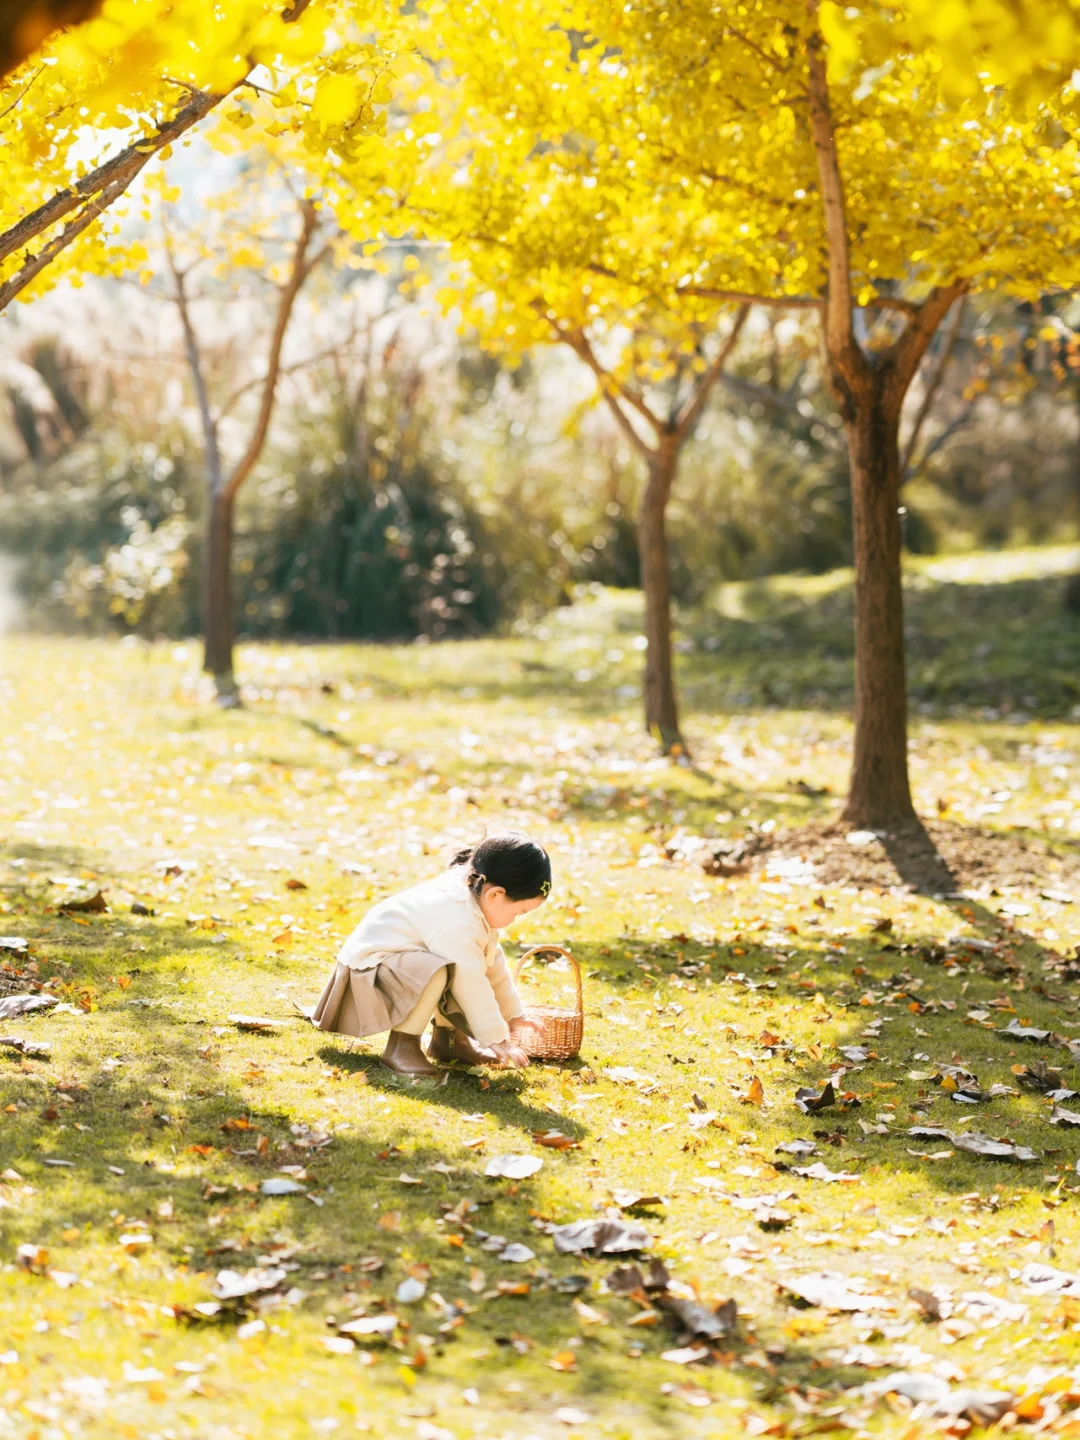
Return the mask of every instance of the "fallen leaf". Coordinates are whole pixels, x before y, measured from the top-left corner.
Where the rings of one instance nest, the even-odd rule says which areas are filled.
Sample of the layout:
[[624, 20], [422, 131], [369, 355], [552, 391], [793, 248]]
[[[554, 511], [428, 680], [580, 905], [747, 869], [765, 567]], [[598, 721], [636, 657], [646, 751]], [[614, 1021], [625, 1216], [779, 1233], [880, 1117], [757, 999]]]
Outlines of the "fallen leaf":
[[545, 1132], [532, 1132], [532, 1138], [534, 1142], [544, 1147], [559, 1150], [564, 1150], [578, 1147], [581, 1142], [558, 1131], [552, 1130]]
[[335, 1354], [349, 1354], [355, 1351], [355, 1342], [348, 1336], [339, 1335], [323, 1337], [321, 1342], [325, 1349]]
[[518, 1154], [492, 1157], [488, 1162], [484, 1174], [489, 1177], [499, 1178], [524, 1179], [538, 1172], [544, 1164], [542, 1157]]
[[615, 1188], [612, 1192], [612, 1200], [617, 1207], [625, 1211], [637, 1208], [650, 1208], [666, 1204], [664, 1198], [658, 1195], [644, 1194], [635, 1191]]
[[277, 1289], [287, 1277], [287, 1272], [281, 1268], [268, 1268], [258, 1267], [244, 1272], [226, 1270], [218, 1271], [212, 1293], [216, 1299], [222, 1301], [231, 1301], [243, 1299], [253, 1294], [268, 1292]]
[[654, 1303], [675, 1318], [691, 1336], [714, 1340], [730, 1335], [734, 1332], [737, 1322], [737, 1308], [734, 1300], [728, 1299], [714, 1309], [695, 1301], [664, 1294], [660, 1296]]
[[608, 1067], [601, 1072], [605, 1077], [619, 1084], [656, 1084], [654, 1077], [650, 1076], [631, 1067]]
[[836, 1097], [831, 1080], [825, 1084], [821, 1091], [816, 1091], [808, 1087], [801, 1087], [796, 1090], [794, 1097], [795, 1104], [804, 1113], [814, 1113], [834, 1105]]
[[102, 892], [98, 889], [60, 901], [55, 908], [61, 913], [86, 913], [101, 914], [107, 912], [108, 906]]
[[808, 1167], [793, 1167], [791, 1173], [803, 1177], [822, 1181], [828, 1183], [842, 1183], [849, 1184], [860, 1183], [861, 1179], [860, 1175], [843, 1172], [833, 1172], [824, 1163], [819, 1161]]
[[847, 1277], [827, 1272], [822, 1272], [789, 1278], [779, 1282], [780, 1288], [808, 1305], [828, 1309], [852, 1312], [863, 1311], [888, 1311], [895, 1307], [886, 1297], [866, 1293], [852, 1288]]
[[592, 1418], [590, 1414], [574, 1406], [561, 1406], [554, 1411], [554, 1418], [565, 1425], [581, 1425], [588, 1424]]
[[526, 1263], [535, 1258], [535, 1252], [525, 1245], [515, 1242], [506, 1246], [498, 1255], [501, 1260], [513, 1263]]
[[397, 1328], [398, 1320], [396, 1314], [389, 1313], [380, 1315], [359, 1317], [348, 1321], [338, 1326], [339, 1333], [350, 1336], [373, 1337], [383, 1338], [390, 1335]]
[[984, 1157], [1021, 1162], [1032, 1162], [1038, 1159], [1036, 1152], [1030, 1148], [1018, 1145], [1010, 1141], [996, 1141], [985, 1135], [977, 1132], [955, 1133], [951, 1138], [951, 1143], [958, 1149]]
[[997, 1030], [998, 1035], [1009, 1039], [1041, 1044], [1050, 1038], [1050, 1031], [1022, 1025], [1014, 1018], [1008, 1025]]
[[651, 1238], [644, 1230], [620, 1221], [605, 1219], [586, 1219], [555, 1227], [550, 1231], [556, 1250], [560, 1253], [581, 1253], [589, 1251], [595, 1254], [613, 1254], [629, 1252], [648, 1248], [651, 1244]]
[[279, 1178], [275, 1177], [264, 1180], [260, 1187], [262, 1195], [273, 1196], [282, 1196], [306, 1193], [304, 1187], [295, 1180], [290, 1178], [284, 1177]]
[[689, 1346], [661, 1352], [661, 1360], [680, 1365], [689, 1365], [706, 1359], [711, 1355], [708, 1346]]
[[800, 1156], [808, 1156], [817, 1152], [817, 1146], [815, 1142], [807, 1139], [795, 1139], [791, 1141], [780, 1143], [775, 1147], [777, 1152]]
[[548, 1367], [561, 1372], [568, 1372], [576, 1370], [576, 1357], [573, 1351], [568, 1350], [555, 1353], [548, 1361]]
[[1043, 1093], [1065, 1088], [1061, 1072], [1048, 1066], [1043, 1061], [1035, 1061], [1025, 1066], [1013, 1066], [1012, 1071], [1023, 1088]]
[[913, 1300], [927, 1318], [933, 1320], [940, 1320], [942, 1316], [940, 1300], [933, 1292], [915, 1287], [908, 1291], [909, 1298]]

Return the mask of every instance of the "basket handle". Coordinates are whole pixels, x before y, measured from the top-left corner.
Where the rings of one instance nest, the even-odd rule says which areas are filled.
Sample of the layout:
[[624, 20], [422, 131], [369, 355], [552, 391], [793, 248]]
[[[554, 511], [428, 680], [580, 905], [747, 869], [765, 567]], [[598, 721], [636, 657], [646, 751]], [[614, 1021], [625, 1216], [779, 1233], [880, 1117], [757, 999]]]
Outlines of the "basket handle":
[[576, 997], [575, 1014], [583, 1016], [583, 998], [581, 969], [576, 959], [570, 951], [556, 944], [540, 944], [531, 948], [521, 956], [514, 970], [515, 981], [519, 978], [523, 970], [535, 955], [548, 952], [558, 954], [568, 959], [573, 969], [576, 989]]

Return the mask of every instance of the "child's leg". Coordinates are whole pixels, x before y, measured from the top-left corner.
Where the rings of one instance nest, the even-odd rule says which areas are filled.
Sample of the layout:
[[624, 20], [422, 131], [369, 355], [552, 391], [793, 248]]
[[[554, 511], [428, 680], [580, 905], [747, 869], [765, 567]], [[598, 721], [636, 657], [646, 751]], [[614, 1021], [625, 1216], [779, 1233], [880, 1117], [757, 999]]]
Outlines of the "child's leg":
[[417, 1036], [422, 1034], [432, 1018], [447, 981], [447, 967], [443, 966], [433, 972], [409, 1015], [395, 1026], [395, 1030], [400, 1033]]

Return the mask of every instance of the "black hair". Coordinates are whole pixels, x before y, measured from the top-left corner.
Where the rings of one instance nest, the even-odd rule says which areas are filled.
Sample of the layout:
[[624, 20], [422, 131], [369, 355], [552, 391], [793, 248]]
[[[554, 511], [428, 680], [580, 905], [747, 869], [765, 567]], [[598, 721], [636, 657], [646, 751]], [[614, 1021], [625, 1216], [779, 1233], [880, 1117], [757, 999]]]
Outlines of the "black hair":
[[466, 882], [471, 892], [478, 898], [485, 883], [502, 887], [511, 902], [548, 896], [551, 886], [551, 861], [543, 847], [521, 832], [504, 832], [487, 837], [474, 846], [460, 850], [451, 861], [451, 866], [469, 865]]

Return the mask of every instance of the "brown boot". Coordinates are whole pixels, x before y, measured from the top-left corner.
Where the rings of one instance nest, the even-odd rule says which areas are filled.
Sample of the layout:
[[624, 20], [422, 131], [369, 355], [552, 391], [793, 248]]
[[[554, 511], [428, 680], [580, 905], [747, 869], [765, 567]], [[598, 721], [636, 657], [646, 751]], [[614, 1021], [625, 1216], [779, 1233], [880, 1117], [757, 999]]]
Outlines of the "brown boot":
[[469, 1065], [495, 1064], [495, 1055], [488, 1049], [478, 1046], [470, 1036], [455, 1028], [436, 1024], [432, 1030], [432, 1035], [427, 1052], [430, 1057], [445, 1064], [456, 1060]]
[[382, 1064], [396, 1073], [405, 1076], [433, 1076], [441, 1073], [439, 1067], [430, 1063], [425, 1057], [422, 1050], [419, 1036], [398, 1031], [391, 1029], [383, 1052], [380, 1058]]

